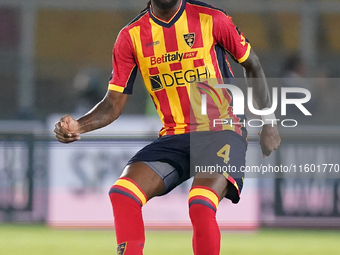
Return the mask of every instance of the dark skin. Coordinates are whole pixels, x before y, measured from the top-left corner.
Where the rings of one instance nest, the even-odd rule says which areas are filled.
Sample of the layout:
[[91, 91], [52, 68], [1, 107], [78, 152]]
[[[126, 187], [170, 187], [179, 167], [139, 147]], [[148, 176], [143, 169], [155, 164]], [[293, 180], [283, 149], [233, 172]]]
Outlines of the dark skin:
[[[165, 21], [169, 21], [173, 16], [176, 12], [181, 2], [182, 1], [166, 0], [152, 0], [151, 2], [152, 6], [151, 4], [153, 14], [159, 18]], [[168, 9], [164, 9], [164, 5], [174, 5]]]
[[[70, 115], [63, 116], [60, 121], [56, 123], [54, 131], [58, 140], [63, 143], [68, 143], [80, 140], [80, 134], [101, 128], [111, 123], [119, 117], [129, 96], [115, 91], [108, 91], [103, 100], [96, 105], [90, 112], [77, 120], [73, 119]], [[258, 58], [255, 53], [251, 50], [248, 59], [241, 64], [244, 68], [249, 85], [253, 87], [254, 98], [260, 109], [271, 107], [271, 103], [269, 91], [264, 73]], [[140, 161], [129, 165], [125, 168], [121, 176], [129, 178], [135, 181], [146, 194], [148, 200], [155, 196], [160, 195], [164, 192], [165, 186], [163, 180], [148, 166]], [[228, 182], [224, 176], [216, 173], [198, 173], [194, 178], [192, 186], [205, 186], [214, 190], [219, 196], [220, 201], [226, 195]], [[280, 144], [281, 140], [276, 126], [264, 125], [259, 135], [263, 157], [270, 155], [273, 150], [277, 150]], [[166, 10], [160, 8], [160, 3], [168, 4], [174, 0], [152, 0], [152, 10], [155, 15], [162, 20], [169, 21], [176, 12], [181, 2], [182, 1], [178, 0], [170, 9]]]

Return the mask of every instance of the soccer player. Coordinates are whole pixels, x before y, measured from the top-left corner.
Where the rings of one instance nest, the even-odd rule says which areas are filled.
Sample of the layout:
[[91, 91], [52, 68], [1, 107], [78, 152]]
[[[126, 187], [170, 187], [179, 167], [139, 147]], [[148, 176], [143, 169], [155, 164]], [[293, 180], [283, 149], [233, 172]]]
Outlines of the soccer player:
[[[141, 73], [145, 84], [163, 124], [159, 138], [136, 153], [127, 164], [121, 176], [111, 188], [109, 193], [113, 208], [115, 228], [119, 254], [130, 255], [142, 255], [145, 238], [141, 208], [151, 198], [165, 194], [194, 175], [192, 186], [189, 195], [189, 213], [193, 228], [193, 249], [195, 255], [218, 255], [220, 250], [220, 232], [215, 217], [219, 202], [225, 197], [235, 203], [239, 201], [243, 183], [243, 176], [225, 172], [208, 173], [204, 171], [192, 171], [197, 166], [219, 165], [240, 167], [245, 165], [245, 155], [247, 146], [246, 131], [242, 123], [243, 117], [232, 114], [232, 94], [227, 89], [215, 89], [209, 82], [209, 78], [232, 83], [233, 75], [227, 58], [227, 54], [243, 66], [259, 109], [270, 108], [271, 102], [265, 76], [259, 61], [248, 41], [233, 23], [230, 17], [223, 11], [205, 3], [194, 0], [151, 0], [145, 10], [120, 31], [113, 50], [113, 69], [106, 96], [92, 110], [77, 120], [68, 115], [63, 117], [55, 126], [56, 137], [60, 142], [69, 143], [80, 139], [80, 134], [106, 126], [119, 117], [131, 91], [138, 68]], [[263, 156], [269, 156], [271, 152], [279, 147], [280, 139], [276, 125], [264, 125], [259, 135]], [[223, 119], [232, 121], [233, 125], [214, 125], [212, 119]], [[196, 104], [204, 96], [208, 107], [205, 114]]]

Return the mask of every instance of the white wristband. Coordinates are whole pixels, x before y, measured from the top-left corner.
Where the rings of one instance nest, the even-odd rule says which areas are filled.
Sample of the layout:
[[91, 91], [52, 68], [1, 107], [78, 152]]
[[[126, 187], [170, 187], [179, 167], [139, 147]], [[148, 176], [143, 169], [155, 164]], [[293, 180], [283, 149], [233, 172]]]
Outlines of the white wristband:
[[[266, 125], [270, 125], [272, 126], [277, 125], [277, 121], [279, 121], [279, 119], [276, 119], [276, 117], [274, 113], [274, 112], [268, 115], [261, 115], [261, 118], [265, 126]], [[263, 110], [267, 110], [271, 108], [262, 108], [264, 109], [260, 109]]]

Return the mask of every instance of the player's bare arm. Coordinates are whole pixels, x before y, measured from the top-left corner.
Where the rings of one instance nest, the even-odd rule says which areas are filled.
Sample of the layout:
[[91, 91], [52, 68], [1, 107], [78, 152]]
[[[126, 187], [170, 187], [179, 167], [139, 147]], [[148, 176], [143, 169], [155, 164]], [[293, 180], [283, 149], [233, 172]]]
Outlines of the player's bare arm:
[[[271, 107], [271, 102], [270, 95], [264, 72], [261, 65], [259, 60], [256, 54], [251, 50], [248, 58], [245, 62], [241, 63], [245, 70], [245, 75], [248, 82], [248, 86], [251, 86], [253, 89], [253, 96], [257, 104], [260, 109], [269, 108]], [[262, 129], [259, 133], [260, 137], [260, 143], [262, 151], [263, 157], [270, 155], [272, 151], [277, 149], [280, 145], [281, 139], [276, 125], [264, 125]]]
[[55, 135], [58, 140], [63, 143], [68, 143], [80, 140], [80, 134], [88, 132], [97, 129], [101, 128], [111, 123], [120, 116], [129, 95], [118, 92], [109, 90], [102, 101], [98, 103], [95, 107], [82, 117], [77, 120], [73, 119], [69, 114], [61, 118], [60, 121], [55, 124], [55, 130], [54, 128]]

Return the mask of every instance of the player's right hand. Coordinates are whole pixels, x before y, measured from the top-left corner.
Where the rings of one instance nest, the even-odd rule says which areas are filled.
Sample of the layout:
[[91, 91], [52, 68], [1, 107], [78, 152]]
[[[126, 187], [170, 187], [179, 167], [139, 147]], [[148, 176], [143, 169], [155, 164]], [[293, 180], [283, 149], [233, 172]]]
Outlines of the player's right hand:
[[55, 123], [55, 127], [54, 129], [55, 135], [58, 141], [64, 143], [68, 143], [80, 140], [80, 133], [79, 131], [80, 127], [78, 121], [74, 119], [71, 116], [67, 115], [63, 117], [62, 117], [59, 122]]

